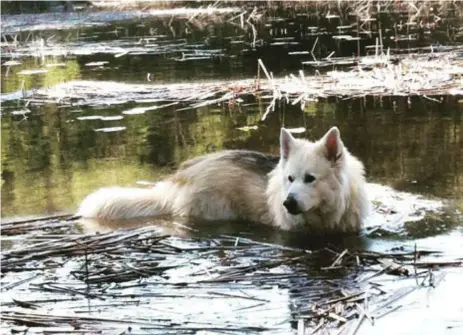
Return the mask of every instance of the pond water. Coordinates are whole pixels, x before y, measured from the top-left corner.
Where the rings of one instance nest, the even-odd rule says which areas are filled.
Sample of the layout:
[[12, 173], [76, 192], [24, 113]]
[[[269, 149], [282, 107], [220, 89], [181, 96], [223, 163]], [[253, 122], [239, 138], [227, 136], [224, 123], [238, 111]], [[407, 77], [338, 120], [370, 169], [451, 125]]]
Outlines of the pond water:
[[[332, 37], [342, 35], [358, 36], [351, 26], [357, 19], [347, 14], [336, 17], [337, 4], [332, 9], [307, 7], [259, 8], [256, 13], [263, 17], [246, 21], [251, 9], [241, 23], [239, 15], [244, 8], [232, 8], [224, 20], [222, 14], [154, 15], [144, 12], [107, 12], [90, 15], [83, 13], [2, 16], [2, 31], [5, 41], [2, 45], [1, 109], [2, 191], [1, 212], [3, 218], [35, 216], [74, 211], [85, 196], [99, 187], [114, 185], [133, 185], [142, 181], [154, 181], [169, 173], [181, 162], [194, 156], [223, 149], [247, 149], [278, 153], [280, 127], [305, 127], [305, 132], [298, 135], [313, 140], [319, 138], [332, 126], [338, 126], [346, 146], [365, 163], [369, 182], [443, 201], [450, 210], [443, 216], [427, 218], [405, 228], [406, 234], [367, 242], [369, 247], [385, 249], [397, 245], [416, 242], [460, 255], [462, 229], [460, 216], [455, 212], [463, 210], [463, 101], [459, 96], [410, 97], [370, 97], [350, 99], [332, 97], [307, 103], [304, 109], [282, 102], [261, 122], [270, 99], [258, 97], [194, 108], [179, 104], [140, 113], [122, 113], [135, 108], [166, 104], [173, 101], [135, 101], [122, 94], [103, 104], [64, 106], [51, 101], [29, 102], [21, 96], [40, 88], [51, 88], [60, 83], [74, 81], [110, 81], [129, 84], [168, 84], [255, 78], [257, 71], [257, 59], [261, 58], [275, 77], [296, 73], [303, 68], [307, 76], [334, 68], [314, 68], [301, 63], [314, 60], [307, 52], [312, 50], [319, 60], [334, 51], [335, 57], [374, 54], [379, 21], [382, 25], [383, 48], [402, 53], [434, 45], [435, 49], [461, 44], [463, 35], [459, 30], [458, 8], [438, 8], [442, 21], [436, 20], [429, 8], [419, 24], [405, 24], [412, 13], [409, 8], [397, 8], [397, 13], [380, 12], [378, 22], [366, 22], [359, 41]], [[290, 243], [281, 235], [271, 237], [254, 230], [249, 235], [279, 243]], [[238, 233], [242, 228], [225, 227], [221, 233]], [[42, 73], [28, 74], [24, 71], [44, 69]], [[19, 64], [6, 66], [3, 62], [17, 60]], [[212, 227], [204, 233], [215, 233]]]
[[[316, 57], [322, 58], [334, 51], [336, 56], [349, 56], [360, 50], [362, 55], [368, 54], [375, 43], [377, 22], [366, 22], [362, 41], [343, 41], [332, 37], [352, 33], [352, 17], [329, 18], [321, 9], [300, 7], [298, 11], [289, 7], [276, 9], [268, 8], [264, 18], [255, 22], [256, 42], [251, 28], [229, 20], [245, 9], [231, 9], [227, 17], [201, 14], [184, 18], [173, 15], [153, 16], [140, 12], [15, 15], [1, 17], [6, 44], [2, 46], [4, 59], [17, 59], [21, 64], [2, 67], [2, 216], [20, 216], [73, 211], [84, 196], [97, 187], [116, 184], [131, 185], [140, 180], [156, 180], [184, 160], [193, 156], [221, 149], [243, 148], [278, 153], [278, 127], [306, 127], [306, 132], [300, 135], [312, 139], [319, 138], [330, 126], [337, 125], [348, 148], [365, 163], [369, 181], [389, 185], [397, 189], [460, 202], [463, 196], [462, 175], [462, 105], [459, 97], [437, 97], [438, 102], [424, 98], [395, 97], [350, 99], [330, 98], [308, 103], [302, 112], [300, 107], [282, 103], [263, 123], [260, 119], [268, 103], [266, 99], [252, 99], [239, 103], [226, 103], [186, 110], [177, 105], [133, 115], [120, 113], [135, 107], [154, 105], [149, 103], [138, 104], [123, 96], [105, 105], [70, 107], [50, 103], [30, 104], [28, 114], [21, 113], [24, 102], [12, 99], [10, 93], [23, 89], [28, 91], [74, 80], [113, 81], [135, 84], [143, 83], [164, 84], [252, 78], [256, 76], [257, 59], [261, 58], [274, 76], [296, 73], [311, 56], [299, 52], [313, 49]], [[391, 15], [382, 14], [384, 47], [412, 49], [432, 45], [457, 45], [461, 38], [454, 25], [458, 18], [453, 8], [444, 10], [446, 20], [428, 29], [414, 26], [396, 26], [408, 12], [403, 10]], [[29, 75], [20, 73], [42, 67], [48, 72]], [[247, 126], [259, 126], [246, 132], [238, 128]], [[306, 75], [318, 69], [305, 66]], [[117, 132], [94, 131], [108, 127]], [[45, 22], [51, 26], [46, 31], [41, 25]], [[42, 37], [46, 46], [38, 45]], [[69, 27], [61, 27], [64, 20]]]

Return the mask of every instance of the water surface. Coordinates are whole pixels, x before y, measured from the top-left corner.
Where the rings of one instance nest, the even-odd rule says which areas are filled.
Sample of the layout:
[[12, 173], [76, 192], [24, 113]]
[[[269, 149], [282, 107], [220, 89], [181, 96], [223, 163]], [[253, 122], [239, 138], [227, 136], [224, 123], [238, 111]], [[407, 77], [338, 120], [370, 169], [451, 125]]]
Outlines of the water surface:
[[[257, 74], [257, 59], [261, 58], [275, 77], [297, 72], [303, 68], [307, 77], [335, 69], [350, 70], [352, 65], [313, 67], [314, 56], [318, 61], [334, 52], [334, 57], [375, 54], [380, 27], [383, 51], [390, 47], [392, 53], [424, 52], [445, 50], [461, 45], [460, 8], [453, 4], [423, 6], [418, 15], [408, 4], [397, 3], [375, 15], [378, 21], [363, 20], [360, 32], [354, 29], [357, 20], [349, 6], [333, 5], [258, 7], [257, 16], [247, 19], [254, 7], [233, 8], [226, 15], [153, 15], [148, 12], [61, 13], [2, 16], [2, 71], [1, 82], [2, 218], [50, 215], [57, 212], [74, 212], [83, 197], [99, 187], [117, 185], [134, 185], [138, 182], [153, 182], [170, 173], [184, 160], [202, 154], [224, 149], [249, 149], [278, 154], [280, 127], [304, 127], [306, 131], [296, 136], [316, 140], [334, 125], [339, 126], [345, 146], [365, 163], [368, 182], [384, 185], [432, 200], [445, 202], [445, 211], [425, 214], [422, 220], [411, 222], [396, 221], [396, 232], [378, 231], [373, 235], [325, 241], [247, 224], [217, 224], [191, 223], [196, 231], [186, 230], [168, 222], [162, 225], [175, 235], [209, 238], [225, 234], [242, 236], [274, 243], [314, 249], [330, 243], [339, 248], [363, 248], [383, 251], [402, 246], [411, 251], [416, 242], [420, 248], [437, 249], [449, 257], [461, 257], [462, 226], [459, 211], [463, 210], [463, 105], [461, 96], [403, 97], [368, 97], [352, 99], [332, 97], [307, 103], [304, 108], [281, 101], [265, 120], [260, 121], [270, 101], [265, 94], [189, 109], [186, 103], [171, 105], [172, 101], [138, 101], [126, 93], [98, 101], [99, 94], [108, 87], [96, 84], [94, 104], [81, 105], [75, 96], [65, 103], [56, 98], [37, 101], [28, 99], [36, 89], [54, 88], [57, 84], [82, 80], [93, 82], [160, 85], [255, 78]], [[247, 290], [249, 294], [271, 300], [275, 308], [240, 312], [243, 304], [224, 299], [156, 298], [157, 305], [145, 297], [140, 308], [119, 309], [120, 317], [150, 316], [160, 313], [178, 322], [204, 320], [215, 323], [219, 317], [233, 324], [272, 324], [285, 333], [297, 326], [289, 322], [296, 304], [305, 307], [311, 300], [300, 301], [287, 289], [252, 287]], [[89, 301], [88, 311], [81, 306], [64, 307], [100, 315], [112, 315], [112, 311], [103, 310]], [[120, 228], [118, 224], [92, 226], [89, 222], [85, 229], [102, 231]], [[30, 290], [20, 289], [12, 293], [24, 300], [29, 298]], [[138, 113], [133, 108], [165, 105], [170, 106]], [[423, 204], [414, 197], [405, 197], [419, 211]], [[178, 294], [178, 288], [160, 289], [160, 294]], [[309, 267], [302, 270], [306, 277], [316, 275]], [[446, 293], [455, 289], [451, 282], [442, 288]], [[59, 275], [77, 266], [71, 261]], [[211, 300], [218, 311], [210, 315]], [[197, 92], [198, 85], [191, 85], [191, 96]], [[445, 301], [433, 306], [444, 310]], [[447, 322], [440, 318], [436, 330]], [[361, 39], [346, 40], [342, 34]], [[180, 314], [176, 309], [179, 305], [186, 307]], [[236, 16], [245, 11], [244, 21]], [[160, 288], [154, 284], [149, 293]], [[342, 282], [350, 277], [338, 276]], [[156, 309], [161, 302], [163, 310]]]
[[[269, 100], [259, 98], [234, 104], [224, 103], [186, 111], [179, 105], [137, 115], [125, 115], [120, 112], [136, 107], [137, 103], [121, 96], [109, 106], [61, 107], [51, 103], [30, 105], [28, 114], [21, 113], [24, 102], [13, 100], [2, 103], [2, 216], [21, 216], [74, 210], [81, 199], [97, 187], [116, 184], [131, 185], [140, 180], [157, 180], [186, 158], [220, 149], [243, 148], [278, 153], [278, 127], [304, 127], [308, 130], [300, 136], [317, 139], [331, 126], [338, 125], [348, 148], [365, 162], [369, 181], [387, 184], [398, 189], [461, 202], [462, 194], [462, 109], [459, 97], [434, 97], [438, 102], [422, 98], [387, 97], [343, 100], [332, 98], [309, 103], [302, 112], [299, 107], [281, 103], [266, 121], [259, 122]], [[346, 41], [332, 36], [348, 35], [357, 36], [349, 10], [342, 8], [346, 16], [330, 17], [324, 8], [303, 6], [297, 9], [267, 7], [265, 19], [250, 21], [256, 30], [256, 39], [249, 24], [242, 25], [234, 17], [246, 8], [231, 9], [226, 19], [210, 15], [186, 16], [135, 14], [131, 12], [76, 13], [4, 16], [2, 26], [8, 46], [3, 48], [4, 60], [17, 60], [22, 64], [2, 67], [2, 99], [6, 99], [8, 93], [46, 87], [73, 80], [91, 80], [157, 84], [256, 77], [257, 58], [262, 58], [268, 69], [276, 76], [297, 72], [312, 56], [303, 53], [313, 49], [317, 58], [327, 57], [333, 50], [336, 56], [350, 56], [360, 50], [361, 55], [370, 54], [378, 36], [378, 25], [383, 24], [383, 47], [404, 51], [434, 45], [435, 49], [459, 44], [461, 36], [454, 30], [459, 18], [457, 7], [433, 7], [446, 19], [432, 25], [398, 25], [409, 13], [399, 5], [393, 13], [382, 13], [378, 22], [365, 22], [359, 34], [361, 41]], [[55, 29], [36, 29], [36, 23], [51, 22], [50, 15], [54, 18]], [[21, 70], [46, 69], [46, 73], [23, 75]], [[121, 127], [119, 132], [94, 131], [106, 127]], [[70, 28], [58, 25], [65, 19], [76, 24]], [[243, 132], [237, 128], [258, 125], [258, 129]], [[315, 73], [316, 69], [305, 65], [306, 74]], [[330, 14], [338, 13], [340, 9], [332, 8]], [[433, 11], [426, 14], [430, 23]], [[95, 115], [109, 118], [94, 120]], [[132, 21], [129, 15], [139, 15]]]

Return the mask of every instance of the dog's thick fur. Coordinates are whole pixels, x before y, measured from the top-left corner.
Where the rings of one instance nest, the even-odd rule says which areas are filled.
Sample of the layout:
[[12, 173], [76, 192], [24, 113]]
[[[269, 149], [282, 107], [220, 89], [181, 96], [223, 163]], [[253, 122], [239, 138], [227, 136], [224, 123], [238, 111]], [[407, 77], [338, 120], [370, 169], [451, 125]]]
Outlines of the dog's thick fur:
[[285, 230], [305, 230], [320, 233], [358, 233], [369, 210], [369, 203], [364, 187], [365, 182], [363, 164], [348, 152], [342, 142], [338, 128], [333, 127], [320, 140], [313, 142], [295, 138], [283, 127], [280, 134], [280, 157], [272, 156], [257, 152], [241, 150], [231, 150], [209, 154], [192, 159], [183, 163], [175, 174], [150, 188], [125, 188], [119, 187], [103, 188], [88, 196], [82, 203], [76, 215], [86, 218], [103, 219], [107, 220], [166, 215], [195, 217], [204, 220], [243, 220], [273, 225]]

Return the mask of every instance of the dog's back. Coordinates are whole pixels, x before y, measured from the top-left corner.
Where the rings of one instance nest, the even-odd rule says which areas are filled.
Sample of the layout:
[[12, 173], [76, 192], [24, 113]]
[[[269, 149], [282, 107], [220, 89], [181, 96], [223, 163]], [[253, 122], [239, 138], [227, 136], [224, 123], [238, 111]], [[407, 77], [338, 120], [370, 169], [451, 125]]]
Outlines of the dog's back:
[[268, 155], [258, 152], [243, 150], [227, 150], [198, 157], [184, 162], [174, 174], [165, 180], [159, 182], [151, 189], [123, 188], [108, 188], [99, 190], [85, 199], [81, 205], [77, 215], [105, 219], [125, 219], [140, 216], [152, 216], [169, 214], [181, 216], [191, 216], [206, 220], [234, 220], [241, 219], [272, 224], [268, 213], [265, 192], [268, 180], [268, 173], [278, 164], [278, 157]]
[[264, 154], [259, 152], [243, 150], [228, 150], [203, 156], [185, 162], [175, 174], [167, 180], [175, 185], [180, 185], [176, 193], [172, 212], [177, 215], [197, 217], [208, 220], [232, 220], [241, 219], [266, 223], [271, 223], [267, 208], [265, 193], [268, 181], [268, 173], [274, 169], [278, 162], [278, 157]]

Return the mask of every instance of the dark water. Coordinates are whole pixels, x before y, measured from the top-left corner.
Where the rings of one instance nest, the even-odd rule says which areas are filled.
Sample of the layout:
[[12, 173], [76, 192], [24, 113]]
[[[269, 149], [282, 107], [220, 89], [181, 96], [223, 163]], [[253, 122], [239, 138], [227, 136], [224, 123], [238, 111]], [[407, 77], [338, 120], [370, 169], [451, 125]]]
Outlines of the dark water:
[[[351, 99], [341, 99], [333, 97], [308, 104], [304, 109], [281, 102], [263, 123], [260, 119], [269, 100], [249, 98], [240, 103], [225, 103], [185, 111], [179, 105], [138, 115], [125, 115], [120, 119], [104, 121], [78, 118], [89, 116], [121, 116], [121, 111], [139, 106], [132, 101], [105, 106], [63, 107], [53, 103], [27, 105], [31, 112], [25, 115], [18, 113], [25, 101], [11, 100], [2, 102], [2, 217], [34, 215], [75, 210], [82, 198], [96, 188], [108, 185], [132, 185], [137, 181], [158, 179], [184, 160], [193, 156], [222, 149], [243, 148], [277, 153], [279, 127], [306, 127], [305, 138], [316, 139], [334, 124], [340, 128], [344, 142], [366, 165], [369, 181], [389, 185], [397, 189], [450, 200], [461, 207], [463, 196], [462, 178], [463, 174], [463, 106], [459, 97], [432, 97], [440, 102], [422, 98], [395, 97]], [[437, 22], [428, 6], [422, 13], [428, 19], [417, 25], [398, 24], [412, 14], [408, 8], [397, 7], [395, 14], [379, 13], [377, 22], [364, 22], [360, 42], [332, 39], [339, 34], [358, 36], [354, 28], [341, 28], [356, 21], [347, 8], [317, 6], [311, 7], [267, 8], [262, 20], [251, 20], [256, 30], [256, 39], [249, 24], [240, 25], [239, 19], [229, 22], [218, 17], [200, 15], [193, 19], [176, 18], [172, 16], [150, 17], [146, 14], [109, 13], [87, 16], [83, 13], [45, 15], [2, 16], [4, 39], [2, 62], [17, 58], [22, 64], [9, 67], [2, 66], [2, 94], [45, 87], [72, 80], [114, 81], [128, 83], [147, 83], [148, 74], [151, 83], [193, 82], [216, 79], [252, 78], [256, 75], [257, 59], [261, 58], [274, 76], [297, 72], [311, 56], [292, 52], [314, 50], [315, 57], [322, 58], [334, 51], [336, 56], [350, 56], [360, 51], [361, 55], [371, 54], [381, 25], [384, 47], [400, 52], [417, 48], [459, 45], [462, 37], [458, 30], [459, 6], [433, 7], [446, 19]], [[19, 71], [41, 68], [46, 64], [64, 63], [41, 74], [19, 75]], [[120, 132], [95, 132], [96, 128], [123, 126]], [[127, 19], [131, 15], [140, 18], [109, 24], [102, 19]], [[257, 129], [242, 131], [237, 128], [256, 125]], [[91, 62], [109, 62], [101, 66], [86, 66]], [[44, 48], [31, 43], [44, 38]], [[305, 66], [306, 75], [314, 73], [316, 69]], [[182, 57], [198, 57], [202, 59], [181, 61]], [[59, 30], [61, 21], [72, 27]], [[342, 13], [339, 18], [327, 18], [329, 14]], [[133, 54], [119, 56], [123, 50]]]

